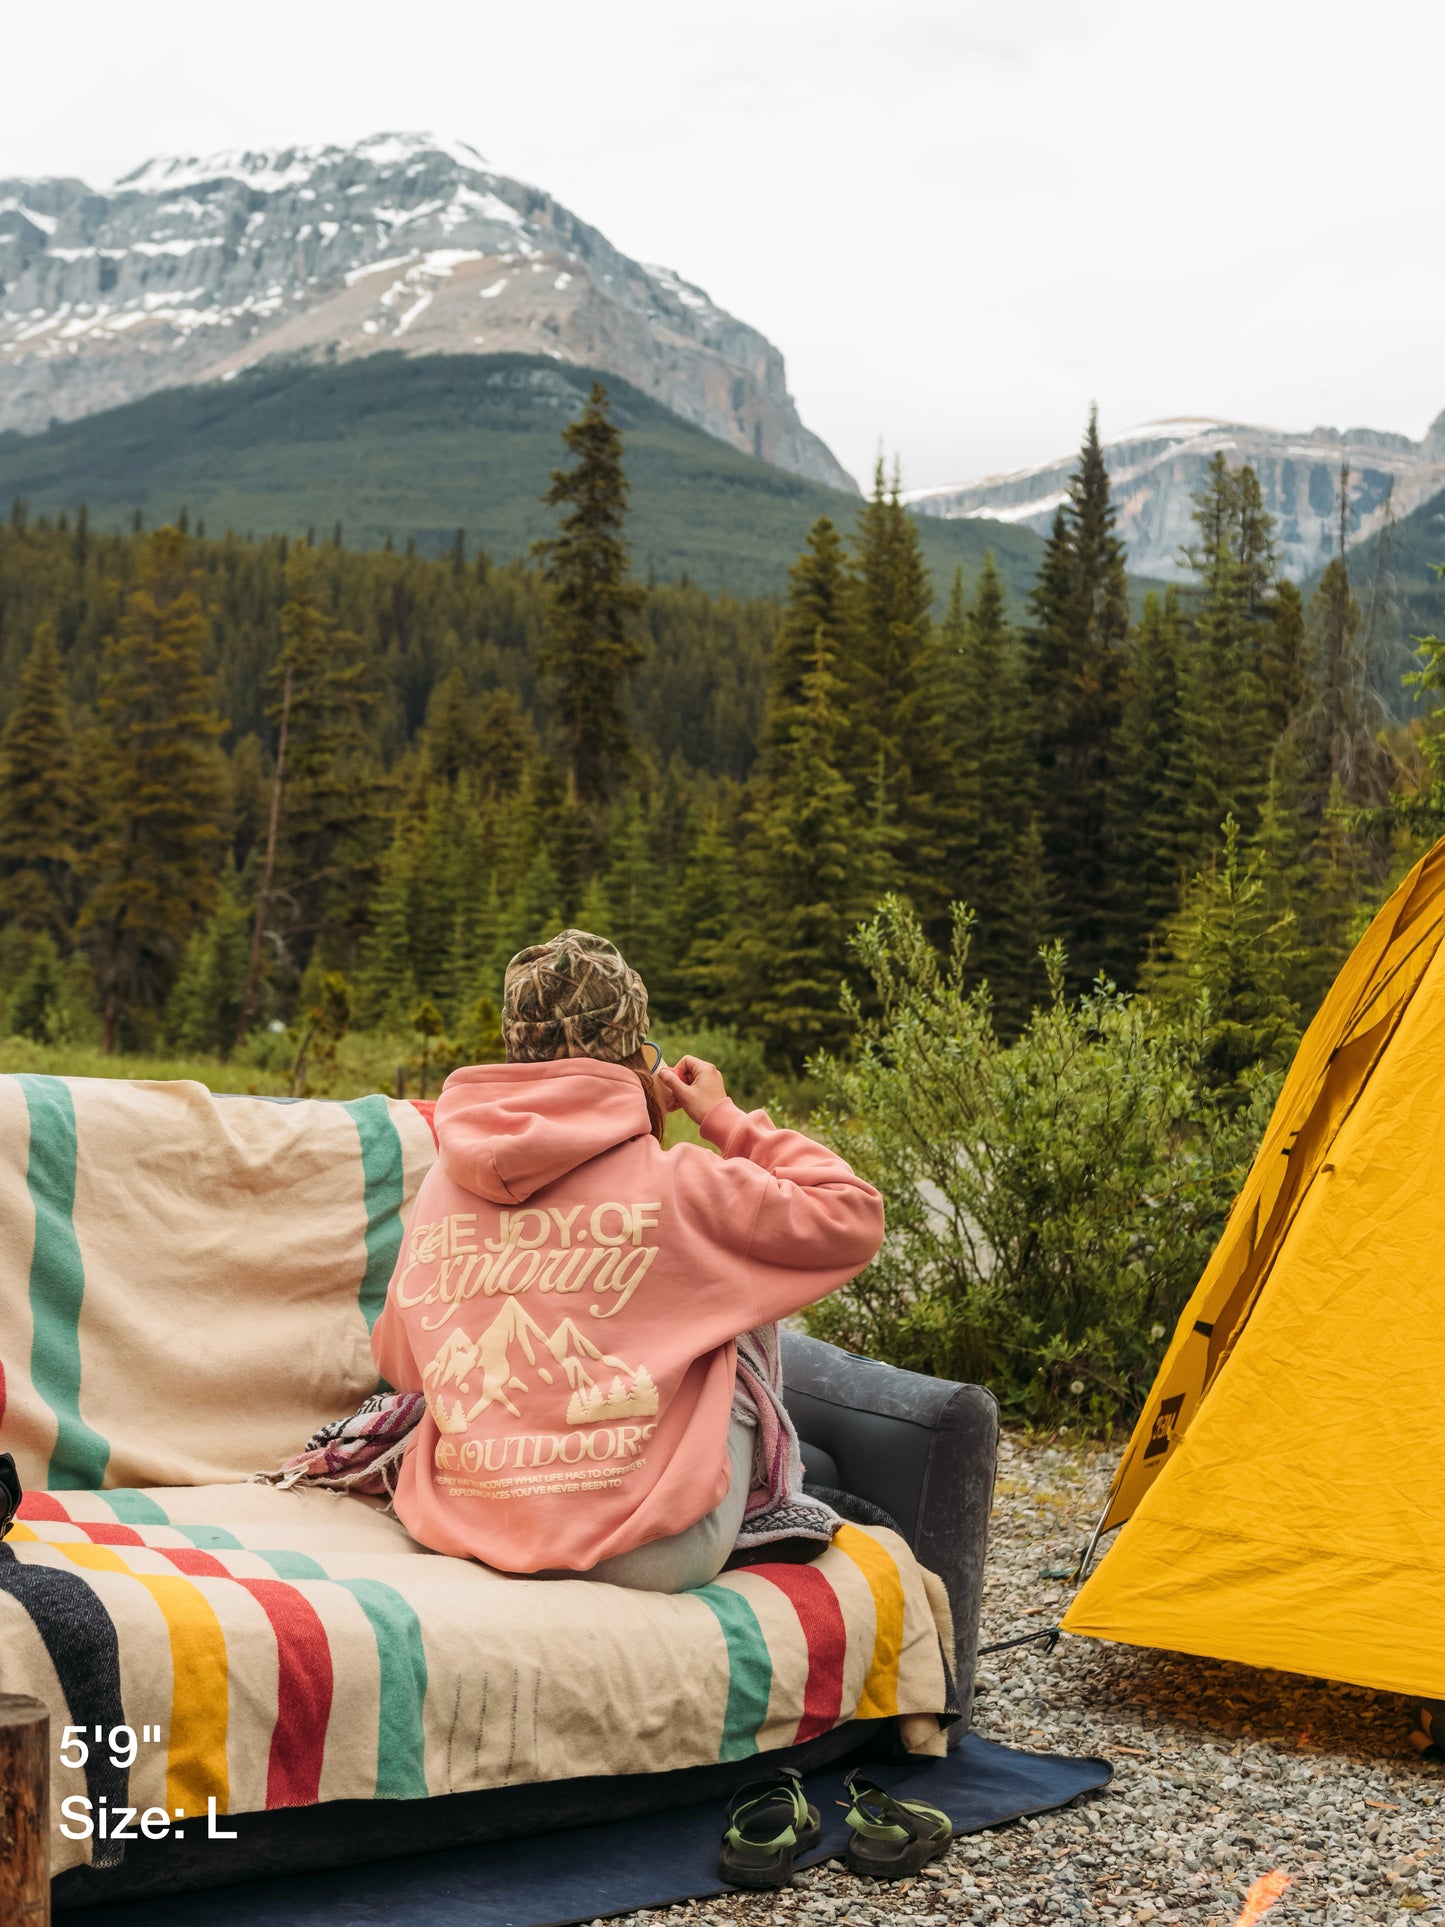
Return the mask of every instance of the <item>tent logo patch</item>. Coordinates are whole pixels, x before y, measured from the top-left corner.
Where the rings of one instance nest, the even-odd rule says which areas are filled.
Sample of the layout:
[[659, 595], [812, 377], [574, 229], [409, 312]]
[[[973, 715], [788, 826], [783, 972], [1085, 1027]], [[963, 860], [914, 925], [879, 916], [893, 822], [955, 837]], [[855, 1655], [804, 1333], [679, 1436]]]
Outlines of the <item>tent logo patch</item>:
[[1162, 1401], [1155, 1416], [1149, 1441], [1142, 1456], [1146, 1462], [1165, 1454], [1173, 1440], [1184, 1401], [1184, 1394], [1179, 1394]]

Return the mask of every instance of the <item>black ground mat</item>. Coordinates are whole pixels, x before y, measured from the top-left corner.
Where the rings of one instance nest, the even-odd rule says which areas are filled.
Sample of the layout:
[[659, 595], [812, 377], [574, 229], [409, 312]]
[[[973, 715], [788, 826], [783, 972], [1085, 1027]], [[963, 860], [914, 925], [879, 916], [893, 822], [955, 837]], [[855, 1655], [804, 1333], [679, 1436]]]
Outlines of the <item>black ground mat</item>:
[[[723, 1823], [722, 1808], [710, 1802], [611, 1825], [590, 1826], [321, 1872], [281, 1876], [164, 1899], [160, 1896], [75, 1911], [76, 1927], [384, 1927], [550, 1927], [725, 1892], [716, 1876], [716, 1856]], [[870, 1775], [903, 1797], [917, 1798], [947, 1811], [959, 1833], [980, 1831], [1023, 1815], [1047, 1810], [1108, 1784], [1112, 1770], [1104, 1761], [1025, 1753], [970, 1735], [945, 1759], [869, 1765]], [[808, 1776], [808, 1794], [824, 1819], [823, 1843], [804, 1865], [842, 1854], [847, 1840], [842, 1811], [834, 1803], [841, 1793], [841, 1767]]]

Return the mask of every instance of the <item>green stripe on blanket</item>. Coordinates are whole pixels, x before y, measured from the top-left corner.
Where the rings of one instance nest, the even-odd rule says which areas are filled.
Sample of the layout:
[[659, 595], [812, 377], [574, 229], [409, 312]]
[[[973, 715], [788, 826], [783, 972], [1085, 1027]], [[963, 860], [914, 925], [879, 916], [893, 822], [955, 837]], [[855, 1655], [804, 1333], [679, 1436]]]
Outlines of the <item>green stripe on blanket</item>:
[[366, 1265], [359, 1292], [359, 1304], [370, 1332], [379, 1317], [401, 1245], [404, 1172], [402, 1144], [385, 1097], [374, 1095], [345, 1103], [344, 1108], [354, 1121], [361, 1146], [364, 1192]]
[[150, 1524], [170, 1525], [168, 1516], [157, 1503], [144, 1493], [134, 1488], [117, 1487], [106, 1491], [104, 1495], [105, 1501], [112, 1509], [118, 1522], [135, 1526]]
[[359, 1602], [375, 1638], [379, 1670], [377, 1798], [426, 1798], [424, 1713], [428, 1672], [418, 1616], [405, 1599], [389, 1585], [367, 1578], [337, 1580], [312, 1556], [288, 1549], [256, 1549], [282, 1580], [318, 1580], [339, 1585]]
[[761, 1626], [749, 1602], [731, 1587], [713, 1584], [697, 1589], [691, 1596], [706, 1605], [718, 1621], [727, 1646], [729, 1677], [722, 1739], [717, 1756], [719, 1763], [744, 1758], [758, 1752], [758, 1734], [766, 1719], [772, 1690], [773, 1664]]
[[394, 1588], [372, 1579], [360, 1578], [339, 1582], [358, 1600], [371, 1625], [376, 1642], [380, 1672], [376, 1798], [421, 1798], [429, 1793], [425, 1773], [425, 1706], [428, 1671], [418, 1614]]
[[[165, 1511], [145, 1493], [132, 1488], [113, 1488], [104, 1492], [104, 1500], [112, 1509], [118, 1522], [132, 1526], [155, 1525], [170, 1526], [187, 1538], [197, 1549], [212, 1550], [243, 1549], [242, 1541], [229, 1531], [212, 1525], [189, 1525], [173, 1521]], [[324, 1571], [317, 1567], [317, 1572], [324, 1577]]]
[[48, 1489], [87, 1490], [102, 1485], [110, 1455], [109, 1442], [85, 1423], [80, 1414], [81, 1362], [78, 1327], [85, 1288], [85, 1273], [73, 1220], [76, 1182], [77, 1128], [71, 1093], [62, 1079], [22, 1073], [16, 1078], [24, 1094], [29, 1122], [29, 1147], [26, 1182], [35, 1213], [35, 1236], [28, 1284], [33, 1328], [30, 1374], [36, 1392], [56, 1417], [57, 1430], [46, 1479]]

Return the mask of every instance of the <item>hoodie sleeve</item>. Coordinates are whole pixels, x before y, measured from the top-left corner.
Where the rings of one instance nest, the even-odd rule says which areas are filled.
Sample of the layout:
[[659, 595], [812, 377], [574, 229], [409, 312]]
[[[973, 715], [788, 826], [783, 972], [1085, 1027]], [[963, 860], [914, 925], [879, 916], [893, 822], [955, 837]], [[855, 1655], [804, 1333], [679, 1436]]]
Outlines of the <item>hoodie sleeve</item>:
[[776, 1127], [763, 1110], [744, 1115], [730, 1099], [723, 1099], [705, 1116], [699, 1130], [722, 1154], [723, 1163], [708, 1159], [710, 1169], [696, 1174], [708, 1181], [709, 1232], [717, 1246], [742, 1253], [750, 1262], [760, 1324], [775, 1321], [819, 1300], [849, 1281], [876, 1255], [883, 1239], [884, 1215], [881, 1195], [832, 1150], [801, 1133]]

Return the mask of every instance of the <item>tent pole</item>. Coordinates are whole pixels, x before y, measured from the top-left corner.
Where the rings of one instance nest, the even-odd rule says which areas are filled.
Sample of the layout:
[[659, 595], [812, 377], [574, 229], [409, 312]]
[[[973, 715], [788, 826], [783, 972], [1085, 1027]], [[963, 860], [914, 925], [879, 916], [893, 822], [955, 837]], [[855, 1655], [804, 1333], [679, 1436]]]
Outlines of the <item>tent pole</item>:
[[1088, 1542], [1081, 1554], [1073, 1578], [1075, 1584], [1081, 1584], [1088, 1577], [1099, 1541], [1104, 1531], [1108, 1512], [1109, 1500], [1103, 1509]]

